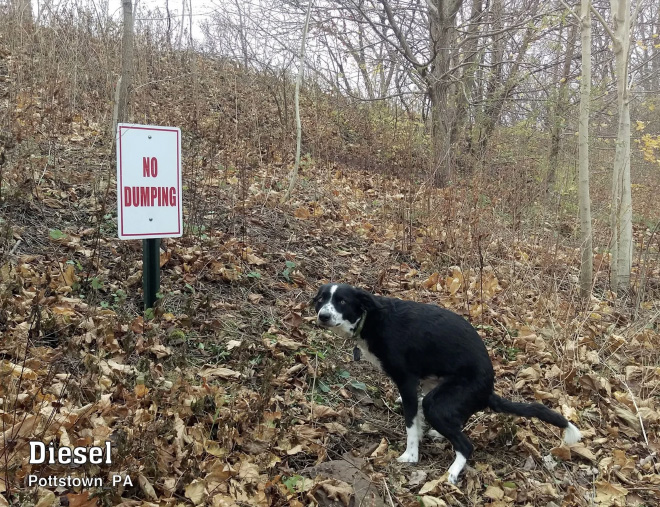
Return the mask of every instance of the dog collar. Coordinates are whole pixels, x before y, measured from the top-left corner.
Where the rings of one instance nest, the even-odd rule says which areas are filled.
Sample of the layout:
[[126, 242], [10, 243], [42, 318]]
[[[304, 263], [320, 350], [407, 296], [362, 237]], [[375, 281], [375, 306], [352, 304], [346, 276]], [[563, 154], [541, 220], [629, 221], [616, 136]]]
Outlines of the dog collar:
[[363, 329], [366, 318], [367, 312], [365, 311], [360, 318], [359, 322], [353, 334], [353, 338], [357, 338], [359, 337], [362, 330]]
[[[358, 339], [363, 328], [366, 317], [366, 313], [365, 311], [361, 317], [353, 336], [354, 339]], [[361, 349], [356, 345], [353, 350], [353, 361], [361, 361]]]

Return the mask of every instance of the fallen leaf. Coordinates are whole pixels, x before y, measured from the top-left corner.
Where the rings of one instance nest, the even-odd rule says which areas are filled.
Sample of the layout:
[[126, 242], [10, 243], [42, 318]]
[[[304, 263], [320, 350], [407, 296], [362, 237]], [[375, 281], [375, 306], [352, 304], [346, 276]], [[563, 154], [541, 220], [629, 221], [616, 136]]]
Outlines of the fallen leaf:
[[348, 429], [341, 424], [333, 421], [331, 422], [324, 423], [324, 427], [331, 433], [342, 435], [342, 436], [348, 433]]
[[289, 327], [295, 329], [299, 328], [302, 323], [303, 323], [303, 319], [300, 313], [295, 312], [291, 312], [283, 318], [283, 322]]
[[379, 457], [384, 456], [387, 452], [388, 446], [387, 439], [383, 438], [377, 448], [372, 452], [370, 456], [373, 457]]
[[419, 491], [419, 495], [436, 494], [440, 492], [442, 481], [441, 479], [437, 479], [426, 482]]
[[207, 366], [198, 372], [198, 375], [207, 379], [208, 380], [215, 378], [219, 378], [227, 380], [240, 378], [241, 374], [239, 372], [223, 367], [219, 367]]
[[570, 461], [571, 457], [571, 451], [570, 447], [561, 445], [563, 446], [556, 447], [551, 449], [550, 452], [552, 455], [564, 461]]
[[571, 452], [587, 460], [592, 462], [596, 462], [596, 457], [592, 451], [588, 449], [585, 445], [581, 443], [577, 443], [570, 446]]
[[184, 492], [185, 497], [191, 500], [194, 505], [201, 505], [205, 500], [208, 495], [206, 491], [204, 481], [200, 480], [196, 480], [186, 486]]
[[408, 486], [412, 487], [416, 487], [425, 482], [428, 475], [427, 471], [421, 470], [416, 470], [412, 472], [408, 481]]
[[303, 448], [301, 444], [297, 444], [286, 451], [287, 455], [291, 456], [292, 455], [299, 454], [297, 453], [303, 452]]
[[618, 405], [614, 407], [614, 412], [617, 417], [628, 426], [636, 431], [641, 433], [641, 427], [640, 422], [638, 417], [629, 410], [622, 406]]
[[306, 207], [299, 207], [294, 211], [294, 215], [296, 218], [305, 219], [309, 219], [311, 215], [309, 211]]
[[226, 344], [226, 349], [229, 351], [235, 348], [237, 348], [241, 346], [242, 342], [241, 340], [229, 340]]
[[144, 324], [143, 317], [141, 316], [137, 316], [131, 323], [130, 327], [132, 331], [136, 334], [142, 334], [144, 330]]
[[61, 315], [71, 317], [76, 315], [75, 311], [74, 310], [71, 306], [65, 305], [55, 305], [51, 307], [52, 312], [57, 315]]
[[248, 295], [248, 297], [249, 301], [254, 304], [258, 304], [263, 298], [263, 295], [254, 293], [252, 293]]
[[138, 482], [141, 490], [149, 499], [157, 501], [158, 500], [158, 496], [150, 482], [143, 474], [138, 474]]
[[439, 274], [436, 270], [427, 280], [424, 281], [422, 285], [427, 289], [429, 289], [438, 283], [439, 278]]
[[155, 354], [158, 360], [168, 356], [172, 355], [172, 350], [168, 347], [165, 346], [161, 344], [155, 344], [148, 349]]
[[324, 405], [314, 404], [312, 408], [312, 413], [315, 418], [318, 419], [337, 417], [339, 414], [333, 409]]
[[75, 273], [75, 267], [71, 264], [69, 264], [65, 270], [64, 269], [63, 276], [64, 280], [67, 286], [71, 287], [77, 281], [77, 277]]
[[483, 496], [492, 500], [500, 500], [504, 498], [504, 491], [499, 486], [493, 485], [489, 485], [486, 490], [483, 494]]
[[172, 253], [170, 250], [164, 252], [160, 252], [159, 261], [159, 265], [161, 268], [166, 265], [169, 261], [171, 257]]
[[264, 265], [268, 263], [268, 261], [264, 259], [259, 257], [256, 255], [251, 253], [247, 253], [246, 258], [248, 264], [253, 265], [259, 266]]
[[628, 490], [620, 485], [616, 485], [606, 481], [599, 481], [595, 483], [596, 493], [595, 501], [603, 505], [612, 505], [615, 501], [623, 499], [628, 494]]
[[354, 494], [353, 487], [345, 482], [337, 479], [327, 479], [317, 484], [314, 490], [314, 492], [320, 489], [325, 492], [330, 500], [341, 501], [345, 506], [349, 505], [351, 498]]
[[148, 389], [145, 385], [144, 383], [137, 383], [134, 388], [134, 392], [137, 398], [144, 398], [147, 394], [149, 390]]
[[9, 374], [17, 378], [22, 378], [30, 380], [34, 380], [38, 378], [38, 376], [36, 372], [26, 366], [19, 365], [11, 362], [7, 360], [2, 360], [0, 363], [0, 376], [9, 375]]
[[79, 494], [67, 494], [66, 497], [68, 501], [68, 507], [96, 507], [98, 503], [97, 502], [97, 498], [89, 498], [90, 492], [86, 491]]

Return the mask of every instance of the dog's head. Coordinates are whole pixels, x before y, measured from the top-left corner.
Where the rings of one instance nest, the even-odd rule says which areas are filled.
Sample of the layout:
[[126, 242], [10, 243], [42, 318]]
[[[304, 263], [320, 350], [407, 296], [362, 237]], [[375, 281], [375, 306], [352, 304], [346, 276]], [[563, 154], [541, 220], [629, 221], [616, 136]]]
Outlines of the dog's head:
[[313, 300], [317, 317], [318, 325], [330, 329], [343, 336], [352, 337], [355, 332], [371, 301], [371, 295], [365, 291], [345, 284], [325, 284], [320, 287], [317, 294]]

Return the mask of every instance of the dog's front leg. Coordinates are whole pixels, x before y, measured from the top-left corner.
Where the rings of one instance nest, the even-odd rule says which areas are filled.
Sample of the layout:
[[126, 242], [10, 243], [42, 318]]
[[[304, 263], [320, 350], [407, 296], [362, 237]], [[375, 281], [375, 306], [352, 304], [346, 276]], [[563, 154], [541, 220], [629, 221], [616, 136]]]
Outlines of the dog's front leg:
[[422, 434], [422, 414], [419, 408], [417, 393], [417, 387], [418, 381], [416, 380], [397, 384], [402, 400], [403, 407], [406, 426], [407, 440], [406, 450], [397, 460], [401, 462], [417, 463], [419, 458], [419, 445]]

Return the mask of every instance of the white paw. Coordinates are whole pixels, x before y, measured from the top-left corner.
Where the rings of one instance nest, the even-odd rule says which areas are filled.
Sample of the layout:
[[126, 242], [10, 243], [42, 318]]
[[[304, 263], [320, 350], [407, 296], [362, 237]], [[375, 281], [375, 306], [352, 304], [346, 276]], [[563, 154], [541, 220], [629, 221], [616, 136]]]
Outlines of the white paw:
[[397, 458], [397, 461], [403, 463], [417, 463], [418, 461], [418, 450], [410, 451], [411, 450], [406, 450], [401, 456]]
[[434, 429], [429, 429], [427, 433], [427, 436], [431, 438], [438, 439], [444, 439], [445, 437], [436, 430]]
[[448, 482], [454, 485], [457, 485], [459, 475], [463, 469], [467, 460], [460, 452], [456, 452], [456, 457], [454, 461], [450, 467], [448, 471]]

